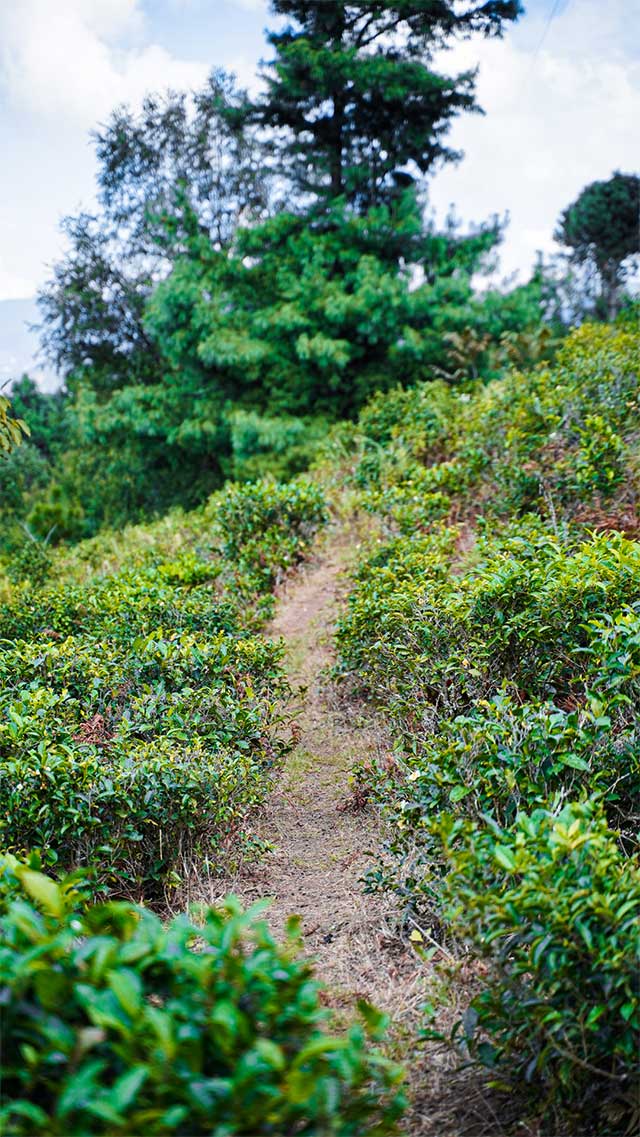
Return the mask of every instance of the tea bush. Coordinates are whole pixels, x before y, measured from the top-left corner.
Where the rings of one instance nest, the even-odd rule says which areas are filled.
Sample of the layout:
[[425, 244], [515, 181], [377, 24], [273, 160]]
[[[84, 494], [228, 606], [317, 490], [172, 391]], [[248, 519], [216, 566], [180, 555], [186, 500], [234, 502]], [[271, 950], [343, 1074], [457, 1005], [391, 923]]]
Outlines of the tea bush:
[[[216, 596], [209, 584], [176, 579], [172, 574], [182, 570], [182, 563], [177, 568], [170, 562], [164, 562], [155, 567], [129, 569], [86, 585], [72, 584], [50, 585], [29, 594], [27, 603], [6, 602], [0, 606], [0, 639], [29, 639], [39, 635], [46, 638], [87, 633], [95, 636], [129, 640], [158, 628], [176, 628], [208, 634], [222, 630], [232, 632], [240, 629], [236, 604], [227, 596]], [[212, 582], [222, 572], [219, 564], [203, 561], [202, 568]]]
[[553, 364], [459, 393], [431, 384], [379, 396], [363, 411], [358, 425], [333, 440], [334, 456], [382, 535], [361, 559], [337, 633], [338, 677], [377, 702], [390, 724], [393, 751], [383, 762], [357, 771], [362, 791], [377, 803], [386, 821], [386, 854], [368, 873], [369, 887], [395, 889], [412, 923], [438, 937], [454, 934], [485, 959], [486, 983], [463, 1019], [473, 1057], [489, 1066], [500, 1083], [520, 1081], [536, 1092], [539, 1108], [565, 1110], [562, 1125], [625, 1128], [634, 1116], [631, 1100], [638, 1043], [637, 940], [633, 923], [640, 910], [637, 819], [640, 794], [640, 553], [635, 505], [640, 467], [637, 335], [629, 323], [614, 328], [585, 326], [568, 336]]
[[65, 868], [84, 863], [95, 865], [99, 880], [119, 891], [151, 889], [179, 867], [187, 870], [198, 856], [214, 859], [248, 807], [261, 799], [269, 782], [269, 771], [286, 745], [278, 730], [283, 717], [276, 704], [287, 693], [278, 664], [282, 649], [262, 639], [234, 638], [220, 632], [204, 640], [187, 633], [157, 633], [135, 639], [126, 646], [93, 637], [70, 637], [57, 643], [18, 644], [1, 658], [0, 795], [4, 846], [16, 849], [40, 847], [54, 853]]
[[[451, 494], [450, 517], [461, 512], [476, 514], [479, 503], [483, 512], [503, 517], [537, 510], [551, 518], [581, 516], [591, 504], [596, 515], [616, 495], [637, 495], [640, 417], [638, 389], [638, 335], [630, 321], [612, 326], [586, 325], [572, 332], [558, 352], [552, 368], [542, 365], [525, 374], [515, 371], [485, 386], [477, 384], [460, 393], [436, 381], [376, 396], [360, 415], [359, 430], [343, 430], [342, 441], [349, 457], [349, 474], [355, 485], [373, 495], [365, 505], [387, 509], [395, 499], [395, 510], [402, 516], [403, 502], [416, 498], [404, 526], [428, 525], [434, 513], [430, 492]], [[333, 460], [345, 464], [338, 437], [333, 446]], [[425, 513], [421, 516], [418, 496], [425, 496]]]
[[292, 549], [301, 558], [315, 532], [327, 519], [326, 505], [321, 489], [309, 481], [301, 480], [283, 485], [267, 480], [246, 485], [231, 485], [213, 499], [207, 513], [219, 526], [223, 534], [225, 555], [232, 559], [247, 557], [251, 562], [257, 553], [254, 543], [262, 539], [285, 538], [293, 542]]
[[540, 533], [535, 522], [478, 540], [470, 554], [454, 561], [455, 531], [442, 529], [419, 539], [393, 540], [383, 553], [377, 548], [370, 563], [361, 569], [337, 634], [343, 670], [357, 675], [368, 691], [408, 722], [412, 734], [422, 713], [429, 731], [435, 717], [465, 712], [474, 700], [491, 697], [507, 679], [516, 686], [521, 698], [582, 696], [594, 670], [589, 664], [594, 623], [640, 598], [640, 545], [617, 534], [598, 535], [587, 542], [562, 542], [550, 533]]
[[55, 883], [35, 866], [4, 857], [0, 870], [0, 963], [3, 987], [1, 1097], [0, 1116], [6, 1137], [118, 1134], [249, 1135], [319, 1132], [343, 1137], [392, 1133], [403, 1105], [399, 1072], [370, 1042], [381, 1035], [385, 1022], [372, 1008], [363, 1006], [364, 1021], [339, 1038], [325, 1033], [327, 1013], [320, 1009], [318, 988], [308, 963], [300, 959], [294, 925], [285, 943], [278, 947], [254, 909], [244, 913], [232, 898], [219, 910], [209, 909], [200, 923], [181, 916], [165, 924], [145, 908], [114, 902], [85, 907], [71, 880]]
[[518, 816], [513, 828], [444, 821], [440, 826], [448, 867], [444, 890], [449, 919], [462, 938], [469, 941], [489, 964], [483, 989], [473, 1000], [465, 1022], [470, 1048], [508, 1080], [519, 1076], [542, 1089], [549, 1101], [577, 1102], [582, 1112], [601, 1106], [604, 1093], [630, 1110], [640, 1085], [637, 1057], [640, 1044], [640, 1012], [638, 964], [640, 953], [640, 865], [636, 858], [626, 859], [597, 807], [573, 804], [554, 812], [542, 809]]
[[[290, 528], [296, 562], [302, 558], [314, 529], [325, 517], [320, 490], [272, 485], [255, 488], [242, 488], [242, 505], [224, 504], [224, 493], [192, 515], [181, 514], [149, 528], [137, 527], [116, 538], [105, 534], [67, 553], [56, 549], [54, 581], [38, 589], [24, 582], [0, 608], [0, 635], [4, 637], [0, 668], [0, 831], [5, 848], [20, 852], [37, 847], [62, 870], [85, 864], [92, 868], [95, 887], [130, 896], [155, 896], [190, 873], [199, 862], [215, 870], [233, 838], [238, 841], [246, 811], [264, 798], [274, 769], [289, 744], [284, 727], [288, 690], [281, 667], [282, 647], [254, 634], [269, 612], [274, 558], [270, 539], [277, 521]], [[246, 510], [242, 534], [222, 551], [218, 515], [233, 517], [235, 507], [239, 519]], [[269, 571], [249, 572], [238, 560], [243, 541], [252, 541], [255, 559], [263, 556]]]

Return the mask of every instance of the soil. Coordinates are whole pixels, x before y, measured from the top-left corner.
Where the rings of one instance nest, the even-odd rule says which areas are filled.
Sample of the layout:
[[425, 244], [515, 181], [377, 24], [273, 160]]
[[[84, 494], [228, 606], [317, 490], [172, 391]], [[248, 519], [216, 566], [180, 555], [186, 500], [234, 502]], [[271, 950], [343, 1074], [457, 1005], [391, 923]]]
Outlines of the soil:
[[384, 758], [389, 748], [382, 729], [362, 707], [340, 702], [327, 674], [334, 660], [333, 633], [346, 583], [344, 578], [355, 549], [345, 542], [334, 542], [320, 550], [317, 559], [288, 581], [280, 594], [277, 613], [267, 634], [286, 643], [285, 667], [296, 698], [296, 745], [274, 785], [263, 811], [254, 819], [253, 832], [259, 840], [269, 843], [270, 851], [257, 863], [245, 863], [220, 891], [232, 891], [246, 903], [265, 897], [273, 898], [266, 917], [275, 933], [282, 936], [289, 915], [300, 915], [305, 952], [314, 958], [316, 973], [326, 986], [325, 1002], [334, 1007], [354, 1008], [358, 998], [366, 998], [390, 1013], [395, 1019], [413, 1017], [424, 998], [424, 981], [411, 948], [402, 941], [388, 921], [393, 918], [388, 901], [364, 892], [362, 878], [382, 840], [379, 820], [374, 810], [354, 803], [351, 773], [357, 763]]
[[[365, 894], [362, 879], [384, 840], [380, 818], [372, 807], [354, 797], [352, 770], [360, 762], [389, 759], [389, 742], [383, 726], [365, 706], [339, 698], [329, 675], [334, 658], [333, 633], [348, 588], [347, 573], [358, 548], [345, 531], [330, 534], [319, 548], [316, 559], [288, 580], [279, 597], [276, 615], [267, 633], [286, 642], [285, 664], [291, 686], [297, 694], [296, 743], [254, 823], [253, 834], [270, 850], [258, 861], [246, 860], [231, 877], [212, 885], [206, 899], [214, 902], [231, 891], [246, 904], [268, 897], [272, 899], [266, 917], [275, 935], [282, 936], [289, 916], [299, 915], [305, 953], [313, 959], [316, 975], [324, 983], [323, 1001], [335, 1011], [337, 1027], [353, 1019], [358, 999], [365, 998], [390, 1015], [390, 1054], [407, 1065], [412, 1103], [402, 1130], [413, 1137], [492, 1137], [514, 1131], [502, 1125], [480, 1078], [470, 1071], [456, 1073], [456, 1059], [447, 1048], [419, 1045], [424, 1002], [444, 996], [434, 966], [423, 963], [400, 928], [395, 903], [377, 894]], [[448, 994], [438, 1026], [446, 1031], [461, 1012], [466, 986], [463, 965]], [[518, 1132], [524, 1137], [533, 1137], [536, 1132], [521, 1123]]]

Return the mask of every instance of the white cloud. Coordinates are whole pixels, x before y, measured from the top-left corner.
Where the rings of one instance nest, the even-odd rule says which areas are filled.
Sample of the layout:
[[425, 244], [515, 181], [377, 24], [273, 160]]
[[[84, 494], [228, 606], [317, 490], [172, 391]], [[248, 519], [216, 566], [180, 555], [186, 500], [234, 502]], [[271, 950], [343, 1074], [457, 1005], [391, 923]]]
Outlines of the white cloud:
[[21, 0], [20, 4], [0, 7], [0, 83], [14, 112], [23, 112], [53, 120], [63, 119], [71, 126], [91, 127], [120, 102], [138, 102], [148, 90], [168, 88], [187, 88], [198, 86], [206, 76], [209, 67], [204, 63], [175, 59], [162, 46], [141, 42], [145, 29], [143, 16], [137, 0]]
[[209, 62], [178, 59], [152, 40], [139, 0], [20, 0], [16, 3], [0, 2], [0, 152], [12, 155], [4, 164], [0, 190], [0, 231], [2, 235], [2, 261], [0, 265], [0, 299], [32, 295], [48, 276], [48, 266], [61, 253], [60, 217], [92, 204], [94, 192], [94, 158], [87, 134], [120, 103], [138, 104], [147, 92], [168, 89], [192, 89], [202, 85], [209, 71]]
[[525, 277], [539, 247], [550, 252], [554, 247], [552, 235], [559, 214], [591, 180], [608, 178], [615, 168], [630, 172], [637, 166], [640, 113], [640, 60], [630, 41], [630, 0], [609, 0], [605, 6], [595, 0], [569, 4], [551, 25], [541, 50], [526, 49], [518, 32], [500, 41], [468, 42], [447, 53], [442, 67], [464, 69], [479, 63], [478, 97], [487, 117], [470, 116], [460, 119], [452, 130], [451, 143], [466, 152], [462, 164], [441, 170], [432, 183], [431, 199], [440, 216], [453, 201], [463, 218], [479, 220], [495, 212], [510, 212], [511, 221], [500, 259], [505, 274], [519, 269]]
[[26, 276], [22, 276], [8, 268], [0, 261], [0, 301], [8, 299], [18, 299], [29, 298], [33, 295], [34, 289], [34, 280]]

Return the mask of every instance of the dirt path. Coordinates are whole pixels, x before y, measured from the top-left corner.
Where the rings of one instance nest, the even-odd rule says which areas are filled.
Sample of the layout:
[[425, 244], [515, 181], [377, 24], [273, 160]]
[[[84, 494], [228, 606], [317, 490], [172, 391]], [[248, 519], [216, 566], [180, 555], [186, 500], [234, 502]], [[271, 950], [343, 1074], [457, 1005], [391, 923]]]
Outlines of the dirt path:
[[326, 1002], [335, 1007], [350, 1007], [362, 996], [387, 1010], [396, 1019], [406, 1019], [422, 1000], [422, 981], [411, 954], [387, 925], [387, 908], [382, 898], [364, 895], [361, 878], [370, 861], [366, 853], [380, 846], [378, 818], [373, 810], [349, 811], [342, 808], [350, 797], [350, 772], [356, 763], [384, 753], [385, 741], [378, 727], [354, 709], [341, 709], [325, 673], [333, 658], [332, 637], [344, 583], [344, 573], [352, 554], [347, 544], [333, 543], [285, 586], [269, 635], [286, 639], [285, 665], [294, 691], [300, 690], [298, 719], [299, 739], [254, 826], [258, 836], [271, 843], [272, 849], [259, 864], [245, 867], [229, 882], [232, 890], [246, 902], [267, 896], [273, 898], [268, 918], [274, 932], [280, 934], [290, 914], [301, 916], [305, 951], [315, 958], [316, 973], [327, 986]]
[[356, 762], [385, 756], [388, 746], [382, 729], [367, 712], [353, 704], [342, 706], [326, 674], [333, 659], [333, 630], [347, 586], [345, 576], [356, 549], [334, 532], [319, 551], [316, 559], [287, 583], [268, 634], [286, 641], [285, 665], [293, 690], [300, 690], [298, 719], [299, 739], [253, 827], [257, 836], [269, 842], [270, 850], [258, 864], [248, 863], [223, 884], [221, 893], [232, 891], [246, 903], [269, 896], [273, 900], [266, 916], [275, 934], [281, 935], [290, 914], [301, 916], [305, 952], [314, 959], [316, 973], [326, 986], [323, 1001], [349, 1020], [358, 998], [365, 998], [389, 1014], [392, 1024], [392, 1051], [408, 1067], [412, 1105], [402, 1127], [407, 1137], [496, 1137], [504, 1133], [479, 1080], [471, 1074], [453, 1075], [451, 1056], [415, 1046], [423, 1021], [421, 1007], [430, 996], [427, 970], [399, 935], [393, 903], [364, 893], [361, 879], [383, 838], [375, 810], [342, 810], [350, 795], [350, 774]]

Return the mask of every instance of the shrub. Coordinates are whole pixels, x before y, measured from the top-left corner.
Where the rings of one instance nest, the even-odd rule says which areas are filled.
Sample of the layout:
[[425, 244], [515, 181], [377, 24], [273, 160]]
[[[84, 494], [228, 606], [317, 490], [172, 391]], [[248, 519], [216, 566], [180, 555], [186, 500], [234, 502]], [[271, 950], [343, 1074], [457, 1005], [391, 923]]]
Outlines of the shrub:
[[[495, 1067], [497, 1082], [524, 1079], [544, 1103], [571, 1108], [563, 1117], [581, 1124], [601, 1099], [611, 1109], [601, 1124], [625, 1131], [637, 1049], [637, 943], [632, 922], [640, 909], [640, 874], [636, 859], [640, 761], [640, 543], [636, 540], [640, 421], [637, 338], [630, 326], [609, 328], [583, 327], [569, 336], [552, 364], [444, 396], [437, 383], [378, 396], [362, 411], [358, 428], [342, 432], [342, 470], [390, 540], [370, 551], [357, 570], [345, 614], [338, 625], [339, 675], [358, 685], [382, 709], [391, 727], [393, 754], [356, 775], [381, 808], [386, 825], [386, 853], [368, 874], [369, 888], [392, 888], [402, 899], [407, 917], [441, 936], [452, 930], [485, 960], [486, 985], [464, 1018], [474, 1056]], [[590, 521], [602, 532], [584, 532]]]
[[365, 1023], [336, 1038], [325, 1033], [326, 1013], [319, 1008], [319, 988], [307, 964], [297, 956], [298, 941], [292, 925], [286, 942], [278, 947], [254, 909], [244, 913], [231, 898], [221, 910], [208, 909], [201, 924], [181, 916], [164, 925], [149, 910], [115, 902], [83, 908], [71, 882], [55, 883], [32, 866], [4, 857], [1, 885], [4, 913], [0, 957], [3, 972], [2, 1123], [8, 1137], [117, 1134], [250, 1135], [311, 1132], [344, 1135], [391, 1133], [402, 1106], [398, 1070], [369, 1044], [370, 1034], [380, 1036], [383, 1020], [372, 1008], [364, 1007]]
[[566, 1106], [573, 1102], [596, 1111], [604, 1100], [620, 1099], [631, 1110], [634, 1087], [639, 1090], [637, 1057], [640, 1040], [640, 1010], [638, 981], [640, 889], [640, 864], [625, 859], [599, 810], [591, 804], [569, 804], [556, 813], [544, 809], [520, 815], [511, 830], [490, 822], [485, 825], [445, 821], [439, 827], [449, 868], [443, 887], [450, 921], [459, 935], [487, 960], [486, 986], [473, 1000], [465, 1023], [472, 1053], [507, 1079], [519, 1078], [543, 1090], [548, 1102]]
[[253, 565], [260, 560], [261, 544], [264, 544], [264, 560], [269, 564], [283, 538], [291, 543], [287, 548], [286, 559], [294, 555], [300, 561], [315, 532], [328, 518], [322, 491], [310, 482], [301, 480], [283, 485], [266, 480], [242, 486], [231, 485], [221, 494], [212, 499], [207, 515], [220, 526], [223, 535], [225, 556], [233, 560], [244, 560]]
[[277, 705], [287, 691], [280, 668], [281, 647], [262, 639], [237, 639], [220, 632], [204, 641], [188, 633], [168, 635], [160, 631], [124, 646], [87, 637], [70, 637], [56, 644], [18, 644], [0, 660], [2, 723], [0, 730], [0, 827], [5, 847], [22, 850], [36, 846], [56, 855], [63, 868], [85, 863], [94, 867], [99, 882], [123, 893], [157, 890], [179, 868], [188, 871], [198, 857], [217, 861], [222, 846], [250, 806], [261, 800], [270, 780], [270, 770], [286, 747], [277, 730], [283, 719]]
[[[384, 514], [392, 498], [400, 492], [455, 492], [455, 509], [475, 516], [479, 502], [486, 514], [503, 517], [537, 510], [553, 518], [579, 516], [587, 501], [608, 502], [637, 478], [638, 431], [640, 427], [637, 332], [630, 325], [609, 327], [587, 325], [573, 331], [561, 347], [552, 368], [540, 366], [524, 374], [515, 370], [485, 386], [476, 383], [459, 395], [434, 382], [378, 395], [360, 412], [359, 431], [344, 438], [355, 461], [350, 474], [356, 486], [381, 496], [369, 498], [368, 505]], [[417, 502], [413, 519], [420, 525], [420, 516]]]
[[640, 545], [617, 534], [604, 534], [582, 543], [563, 543], [549, 533], [540, 532], [535, 522], [478, 541], [470, 554], [453, 566], [453, 534], [445, 541], [428, 538], [392, 542], [384, 569], [378, 573], [381, 553], [376, 550], [370, 569], [362, 569], [349, 599], [348, 612], [338, 626], [338, 642], [344, 671], [357, 672], [371, 694], [388, 705], [412, 736], [423, 713], [430, 733], [435, 716], [462, 714], [478, 699], [492, 697], [506, 679], [515, 685], [521, 699], [582, 697], [590, 679], [589, 651], [595, 623], [637, 599], [640, 568]]
[[7, 639], [30, 639], [40, 635], [46, 638], [82, 634], [126, 642], [160, 628], [181, 629], [209, 634], [222, 630], [231, 632], [238, 630], [239, 620], [235, 603], [228, 597], [216, 595], [206, 580], [213, 581], [222, 569], [217, 563], [182, 560], [172, 562], [161, 562], [158, 566], [130, 569], [84, 584], [58, 584], [31, 591], [19, 601], [0, 605], [0, 637]]
[[[205, 510], [175, 515], [147, 527], [138, 526], [118, 535], [103, 534], [70, 550], [52, 553], [52, 582], [40, 589], [24, 583], [0, 608], [0, 633], [6, 644], [0, 658], [0, 830], [5, 846], [16, 852], [38, 847], [63, 870], [82, 864], [91, 868], [95, 887], [122, 895], [156, 897], [202, 862], [215, 869], [242, 834], [240, 827], [247, 811], [264, 799], [276, 765], [288, 746], [282, 730], [289, 691], [281, 667], [282, 646], [252, 634], [270, 613], [270, 590], [281, 565], [300, 562], [325, 511], [320, 491], [309, 485], [264, 484], [219, 494]], [[226, 557], [211, 549], [218, 517], [227, 519]]]

